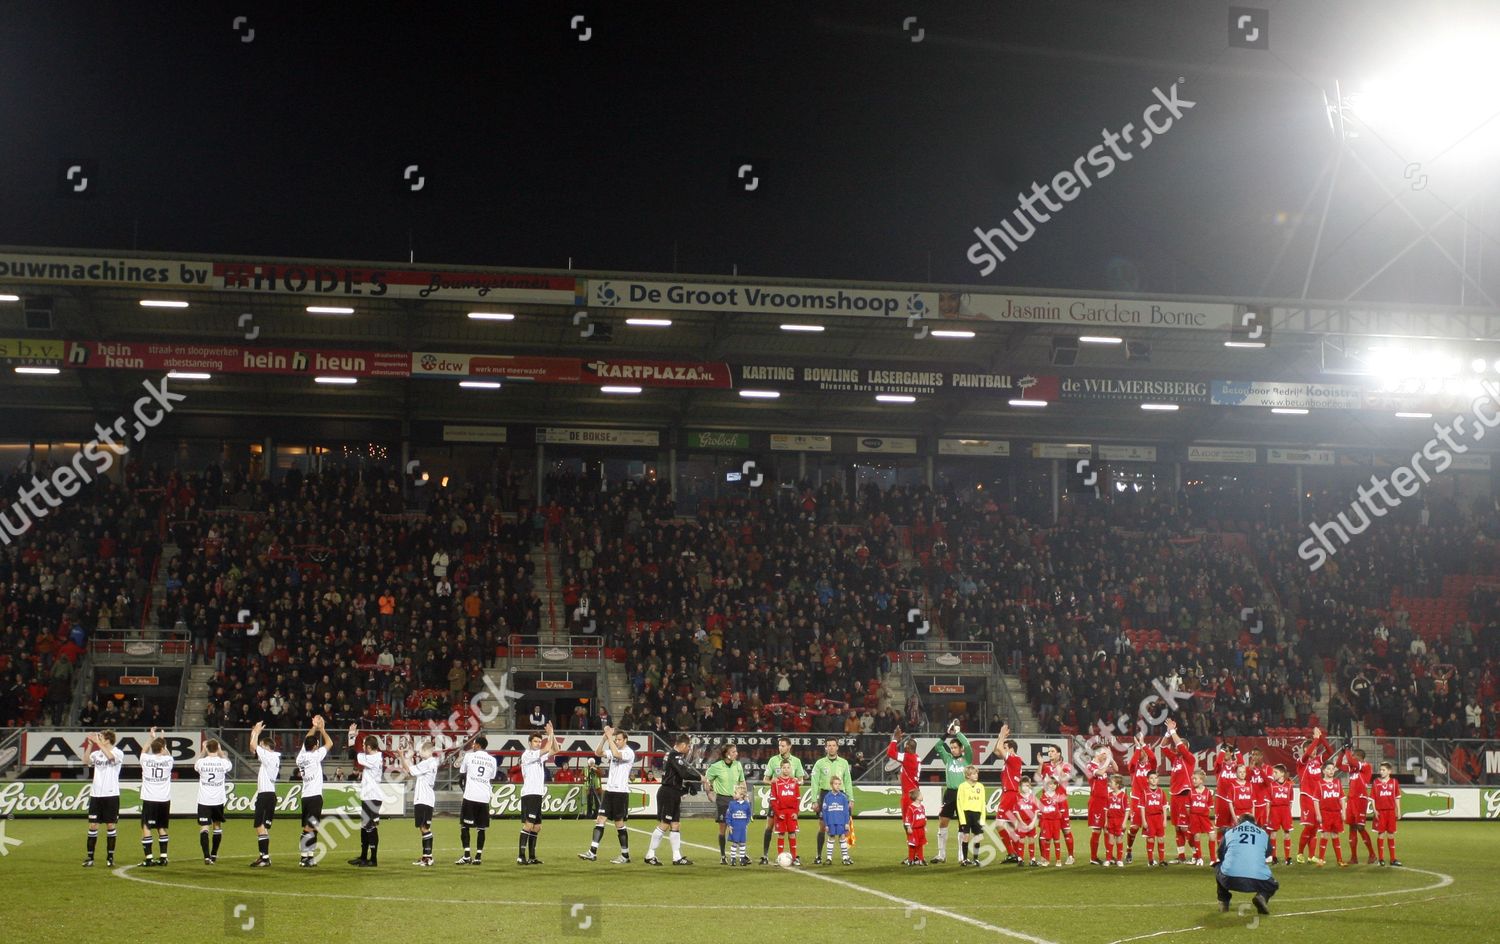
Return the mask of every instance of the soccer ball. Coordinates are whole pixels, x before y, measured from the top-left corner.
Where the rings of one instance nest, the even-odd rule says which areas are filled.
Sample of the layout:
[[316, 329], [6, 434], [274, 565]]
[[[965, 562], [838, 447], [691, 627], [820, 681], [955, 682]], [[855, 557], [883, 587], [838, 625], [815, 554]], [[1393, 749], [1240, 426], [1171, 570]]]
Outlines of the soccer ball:
[[783, 852], [778, 855], [777, 860], [778, 865], [783, 868], [790, 868], [793, 863], [793, 856], [787, 852]]

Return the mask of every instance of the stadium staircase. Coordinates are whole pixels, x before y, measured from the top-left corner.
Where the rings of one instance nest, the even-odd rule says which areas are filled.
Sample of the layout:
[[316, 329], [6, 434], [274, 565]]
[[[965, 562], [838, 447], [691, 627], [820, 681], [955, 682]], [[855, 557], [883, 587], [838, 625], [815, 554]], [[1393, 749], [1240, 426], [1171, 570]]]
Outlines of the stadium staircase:
[[562, 577], [560, 554], [556, 545], [548, 537], [540, 547], [533, 547], [529, 555], [535, 566], [535, 583], [542, 606], [540, 634], [550, 642], [555, 642], [567, 635], [567, 615], [560, 585]]

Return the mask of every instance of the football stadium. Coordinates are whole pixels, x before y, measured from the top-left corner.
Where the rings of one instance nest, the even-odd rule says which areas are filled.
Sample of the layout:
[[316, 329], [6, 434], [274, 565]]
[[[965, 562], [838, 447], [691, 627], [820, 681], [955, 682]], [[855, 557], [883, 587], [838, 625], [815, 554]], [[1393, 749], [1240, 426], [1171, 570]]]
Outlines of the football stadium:
[[0, 45], [8, 125], [0, 225], [0, 919], [7, 941], [405, 941], [476, 935], [548, 941], [803, 938], [1053, 944], [1495, 940], [1500, 882], [1500, 480], [1500, 261], [1500, 85], [1486, 67], [1500, 24], [1494, 3], [1128, 1], [877, 3], [714, 5], [546, 3], [338, 10], [18, 3]]

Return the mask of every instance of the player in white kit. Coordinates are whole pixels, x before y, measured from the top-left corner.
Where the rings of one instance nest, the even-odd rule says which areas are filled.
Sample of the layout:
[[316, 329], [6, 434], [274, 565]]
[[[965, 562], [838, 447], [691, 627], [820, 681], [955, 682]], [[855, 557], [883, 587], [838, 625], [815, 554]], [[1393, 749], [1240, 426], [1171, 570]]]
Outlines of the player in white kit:
[[[161, 729], [153, 727], [148, 733], [150, 739], [147, 750], [141, 756], [141, 810], [143, 865], [165, 867], [168, 863], [169, 828], [172, 774], [174, 761], [168, 750]], [[153, 830], [156, 838], [158, 858], [153, 862], [152, 855]]]
[[533, 733], [529, 739], [530, 748], [521, 754], [520, 763], [523, 779], [521, 802], [522, 821], [517, 860], [517, 865], [538, 865], [543, 864], [536, 857], [536, 844], [542, 819], [542, 811], [546, 790], [546, 765], [559, 748], [550, 722], [545, 725], [542, 734]]
[[629, 808], [629, 777], [636, 755], [629, 746], [625, 732], [605, 726], [598, 753], [608, 763], [603, 804], [597, 816], [588, 852], [579, 854], [580, 859], [596, 861], [599, 845], [604, 833], [606, 822], [612, 820], [615, 824], [621, 853], [611, 864], [630, 864], [628, 831], [625, 825]]
[[382, 786], [384, 758], [375, 735], [366, 735], [360, 739], [357, 724], [350, 724], [347, 746], [354, 752], [356, 764], [360, 772], [359, 796], [361, 803], [361, 851], [358, 858], [349, 860], [349, 864], [359, 867], [377, 867], [380, 813], [384, 796]]
[[433, 863], [433, 842], [432, 823], [435, 804], [435, 783], [439, 762], [432, 745], [428, 742], [423, 744], [419, 751], [407, 757], [407, 772], [413, 779], [414, 822], [420, 834], [422, 851], [420, 859], [412, 864], [421, 867], [431, 867]]
[[86, 867], [93, 867], [99, 827], [102, 823], [106, 827], [107, 866], [113, 868], [116, 843], [119, 805], [119, 778], [123, 763], [123, 753], [115, 747], [116, 735], [113, 730], [105, 730], [96, 734], [86, 735], [82, 748], [86, 765], [92, 769], [92, 782], [88, 811], [87, 856], [82, 865]]
[[281, 753], [273, 749], [275, 741], [271, 734], [263, 734], [264, 722], [257, 722], [251, 729], [250, 740], [259, 761], [254, 812], [254, 824], [257, 832], [258, 857], [250, 866], [256, 868], [270, 867], [269, 832], [274, 816], [277, 799], [276, 786], [280, 771]]
[[[474, 748], [463, 753], [458, 764], [463, 783], [463, 795], [460, 818], [463, 855], [455, 864], [480, 866], [490, 817], [490, 805], [492, 801], [492, 782], [499, 766], [487, 750], [487, 738], [480, 734], [469, 743]], [[472, 856], [470, 843], [471, 829], [478, 830]]]
[[295, 759], [295, 764], [302, 782], [301, 799], [301, 833], [299, 843], [299, 867], [307, 868], [316, 867], [317, 836], [322, 814], [324, 779], [323, 763], [333, 742], [324, 726], [325, 722], [320, 714], [312, 719], [311, 726]]
[[197, 798], [197, 820], [200, 830], [200, 843], [205, 865], [215, 865], [225, 819], [226, 791], [228, 778], [233, 766], [218, 740], [210, 739], [204, 743], [204, 754], [193, 764], [200, 777]]

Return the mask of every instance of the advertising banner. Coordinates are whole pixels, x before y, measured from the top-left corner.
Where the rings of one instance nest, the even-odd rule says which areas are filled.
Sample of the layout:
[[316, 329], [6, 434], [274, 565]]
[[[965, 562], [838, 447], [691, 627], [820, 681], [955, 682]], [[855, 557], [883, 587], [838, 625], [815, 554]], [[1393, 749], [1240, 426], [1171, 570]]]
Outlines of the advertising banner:
[[[68, 731], [28, 730], [21, 735], [21, 762], [28, 767], [83, 767], [82, 753], [85, 731]], [[202, 735], [199, 730], [169, 730], [162, 732], [169, 751], [177, 765], [190, 765], [199, 757]], [[149, 744], [150, 739], [146, 730], [121, 730], [116, 733], [116, 747], [124, 754], [126, 766], [137, 765], [144, 746]]]
[[1257, 462], [1256, 448], [1252, 447], [1215, 446], [1192, 444], [1188, 447], [1187, 459], [1191, 462], [1220, 463], [1248, 463], [1253, 464]]
[[934, 368], [930, 369], [851, 366], [845, 363], [823, 365], [741, 364], [731, 366], [736, 386], [747, 387], [755, 385], [812, 390], [821, 392], [890, 393], [929, 395], [949, 391], [961, 393], [1053, 400], [1058, 398], [1058, 377], [1018, 375], [1005, 373], [957, 371]]
[[1090, 458], [1092, 453], [1092, 445], [1086, 444], [1033, 443], [1032, 448], [1032, 457], [1038, 459], [1069, 459]]
[[360, 377], [407, 377], [410, 372], [410, 354], [395, 352], [242, 347], [237, 345], [183, 344], [132, 341], [82, 342], [67, 342], [67, 366], [88, 369], [124, 369], [156, 372], [183, 371], [238, 374], [309, 375], [331, 374]]
[[412, 376], [424, 378], [480, 379], [536, 382], [548, 384], [632, 384], [650, 387], [705, 388], [729, 389], [732, 385], [730, 368], [722, 363], [680, 362], [615, 359], [593, 359], [423, 352], [410, 354], [410, 369]]
[[444, 424], [443, 429], [443, 441], [448, 442], [496, 443], [505, 443], [507, 439], [507, 428], [502, 426], [483, 426]]
[[1362, 389], [1350, 385], [1260, 381], [1215, 381], [1211, 382], [1211, 401], [1214, 405], [1277, 408], [1328, 409], [1356, 410], [1362, 408]]
[[6, 338], [0, 338], [0, 364], [7, 366], [59, 366], [65, 355], [65, 342], [58, 340], [49, 340]]
[[917, 439], [909, 437], [876, 437], [862, 436], [857, 439], [856, 444], [857, 451], [861, 453], [915, 454], [917, 450]]
[[1098, 453], [1100, 460], [1119, 461], [1157, 462], [1157, 450], [1156, 446], [1136, 445], [1098, 445]]
[[828, 435], [810, 434], [787, 434], [773, 433], [770, 438], [770, 448], [774, 451], [831, 452], [832, 437]]
[[744, 450], [749, 449], [750, 443], [749, 433], [735, 432], [700, 431], [687, 433], [687, 449], [725, 449]]
[[1075, 327], [1083, 333], [1107, 334], [1109, 328], [1128, 327], [1229, 331], [1236, 323], [1236, 305], [1176, 300], [1129, 300], [985, 293], [942, 293], [939, 301], [941, 318], [1037, 323]]
[[535, 432], [536, 443], [544, 444], [610, 446], [642, 446], [655, 447], [659, 445], [659, 432], [654, 430], [630, 430], [575, 428], [537, 428]]
[[961, 439], [939, 438], [938, 443], [938, 451], [939, 455], [1008, 457], [1010, 453], [1010, 443], [1006, 441], [982, 439]]
[[[14, 781], [0, 784], [0, 817], [83, 816], [87, 811], [92, 786], [87, 782]], [[324, 784], [324, 816], [358, 817], [360, 809], [357, 784]], [[246, 781], [228, 784], [225, 815], [235, 817], [253, 817], [256, 786], [253, 773], [240, 773]], [[174, 781], [171, 786], [171, 813], [175, 818], [196, 816], [198, 787], [196, 779]], [[276, 815], [294, 817], [301, 804], [301, 785], [297, 783], [278, 783]], [[404, 784], [388, 783], [383, 786], [382, 816], [400, 816], [406, 812]], [[120, 813], [122, 819], [140, 816], [140, 783], [121, 782]], [[190, 767], [181, 773], [188, 778], [196, 778]]]
[[742, 284], [591, 279], [587, 283], [587, 306], [602, 308], [630, 308], [674, 311], [747, 312], [799, 317], [852, 316], [900, 318], [934, 316], [939, 298], [936, 292]]
[[1061, 398], [1065, 400], [1118, 400], [1187, 403], [1208, 403], [1210, 398], [1210, 385], [1208, 381], [1188, 380], [1168, 380], [1124, 379], [1069, 376], [1060, 381]]
[[1267, 464], [1281, 464], [1319, 466], [1330, 466], [1335, 464], [1334, 451], [1326, 449], [1294, 449], [1275, 447], [1267, 447]]

